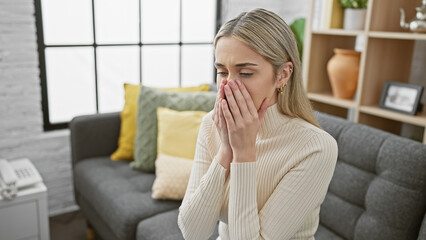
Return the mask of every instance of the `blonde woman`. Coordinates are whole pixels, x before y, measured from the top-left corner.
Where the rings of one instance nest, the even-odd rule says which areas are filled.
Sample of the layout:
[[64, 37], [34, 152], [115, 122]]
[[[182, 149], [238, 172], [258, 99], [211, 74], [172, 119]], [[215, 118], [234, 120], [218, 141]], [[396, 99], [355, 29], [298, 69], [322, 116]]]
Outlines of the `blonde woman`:
[[215, 38], [215, 65], [217, 69], [218, 96], [214, 110], [203, 119], [200, 129], [193, 166], [186, 193], [179, 211], [178, 223], [185, 239], [207, 240], [212, 234], [219, 219], [219, 239], [223, 240], [278, 239], [313, 239], [318, 226], [320, 206], [324, 199], [335, 168], [338, 152], [336, 141], [318, 125], [302, 84], [300, 59], [294, 37], [290, 29], [278, 15], [262, 8], [242, 13], [222, 26]]

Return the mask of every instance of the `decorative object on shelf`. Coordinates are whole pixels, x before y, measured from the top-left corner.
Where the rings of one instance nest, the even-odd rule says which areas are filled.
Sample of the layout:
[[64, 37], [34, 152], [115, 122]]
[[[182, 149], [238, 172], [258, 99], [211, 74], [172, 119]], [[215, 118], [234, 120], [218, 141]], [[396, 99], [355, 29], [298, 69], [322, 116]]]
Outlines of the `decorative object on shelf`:
[[344, 13], [343, 28], [346, 30], [363, 30], [365, 25], [366, 12], [367, 4], [367, 0], [340, 0], [340, 4], [344, 9]]
[[352, 99], [356, 91], [357, 86], [359, 69], [360, 57], [361, 52], [349, 49], [345, 49], [335, 48], [333, 57], [328, 61], [327, 66], [327, 71], [331, 85], [334, 97], [346, 99]]
[[356, 51], [363, 52], [365, 49], [366, 35], [364, 34], [358, 34], [356, 37], [355, 42], [355, 46], [354, 48]]
[[400, 8], [401, 17], [400, 18], [400, 25], [403, 29], [413, 31], [411, 32], [426, 33], [426, 0], [422, 0], [422, 6], [415, 8], [417, 12], [416, 11], [416, 16], [411, 22], [407, 23], [405, 21], [405, 14], [404, 9]]
[[423, 106], [420, 102], [421, 97], [423, 90], [423, 86], [412, 84], [400, 82], [390, 81], [386, 81], [383, 89], [380, 101], [379, 107], [395, 111], [412, 115], [416, 115], [417, 112], [422, 111]]

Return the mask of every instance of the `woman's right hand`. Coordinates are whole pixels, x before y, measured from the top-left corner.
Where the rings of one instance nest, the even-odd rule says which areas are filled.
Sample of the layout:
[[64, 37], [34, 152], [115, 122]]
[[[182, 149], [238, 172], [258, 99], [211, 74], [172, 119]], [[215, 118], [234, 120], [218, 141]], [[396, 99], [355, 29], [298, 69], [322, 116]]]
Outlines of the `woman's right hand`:
[[220, 136], [221, 144], [218, 152], [216, 156], [219, 163], [225, 168], [229, 170], [230, 168], [230, 164], [232, 160], [233, 156], [232, 149], [230, 145], [226, 122], [224, 116], [223, 117], [222, 105], [221, 103], [223, 99], [225, 99], [224, 87], [227, 83], [227, 80], [222, 80], [219, 87], [215, 105], [213, 112], [212, 117], [217, 129]]

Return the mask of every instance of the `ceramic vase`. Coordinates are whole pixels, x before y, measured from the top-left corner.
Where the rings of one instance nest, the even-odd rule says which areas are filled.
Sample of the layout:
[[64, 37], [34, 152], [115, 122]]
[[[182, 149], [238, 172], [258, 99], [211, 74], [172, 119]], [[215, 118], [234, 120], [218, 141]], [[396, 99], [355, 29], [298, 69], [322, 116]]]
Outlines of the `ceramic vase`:
[[364, 30], [365, 21], [366, 15], [366, 9], [364, 8], [360, 9], [346, 8], [344, 11], [344, 15], [343, 28], [346, 30]]
[[348, 99], [352, 99], [356, 91], [357, 86], [359, 69], [360, 57], [361, 52], [355, 51], [356, 50], [334, 48], [334, 55], [330, 59], [327, 64], [327, 71], [331, 85], [333, 96], [337, 98]]

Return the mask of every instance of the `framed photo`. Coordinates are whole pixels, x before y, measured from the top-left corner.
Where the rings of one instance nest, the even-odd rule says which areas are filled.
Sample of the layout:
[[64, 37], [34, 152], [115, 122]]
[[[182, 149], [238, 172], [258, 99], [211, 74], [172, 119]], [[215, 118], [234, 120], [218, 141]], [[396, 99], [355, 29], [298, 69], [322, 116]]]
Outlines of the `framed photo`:
[[423, 90], [423, 86], [399, 82], [390, 81], [386, 81], [383, 89], [380, 102], [379, 107], [395, 111], [412, 115], [415, 115], [418, 109], [419, 103]]

